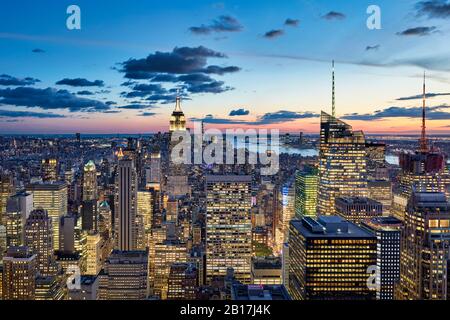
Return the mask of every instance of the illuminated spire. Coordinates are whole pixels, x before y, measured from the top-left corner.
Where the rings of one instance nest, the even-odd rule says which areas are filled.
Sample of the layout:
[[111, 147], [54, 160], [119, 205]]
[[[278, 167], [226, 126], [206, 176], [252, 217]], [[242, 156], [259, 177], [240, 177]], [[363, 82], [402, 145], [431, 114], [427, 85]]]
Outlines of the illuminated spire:
[[423, 86], [423, 92], [422, 119], [422, 126], [421, 137], [419, 141], [419, 145], [420, 152], [424, 152], [424, 153], [429, 151], [428, 144], [426, 136], [426, 84], [425, 80], [426, 78], [425, 73], [424, 71]]
[[332, 116], [334, 117], [336, 116], [335, 107], [335, 73], [334, 64], [334, 60], [332, 60]]
[[182, 112], [181, 107], [181, 98], [179, 92], [179, 88], [177, 91], [176, 101], [175, 112]]

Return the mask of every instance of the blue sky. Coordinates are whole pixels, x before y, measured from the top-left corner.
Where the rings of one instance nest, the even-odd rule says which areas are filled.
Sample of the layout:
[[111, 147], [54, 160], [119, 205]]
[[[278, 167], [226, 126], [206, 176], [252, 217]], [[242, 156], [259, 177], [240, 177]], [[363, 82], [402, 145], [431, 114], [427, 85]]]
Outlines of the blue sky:
[[[318, 112], [330, 109], [330, 67], [332, 58], [336, 60], [337, 100], [338, 115], [368, 132], [416, 132], [418, 128], [417, 109], [421, 99], [397, 99], [420, 95], [423, 70], [427, 72], [427, 89], [432, 95], [427, 102], [431, 119], [428, 126], [434, 132], [448, 132], [450, 68], [450, 2], [446, 0], [346, 1], [295, 0], [273, 1], [208, 1], [204, 0], [186, 1], [117, 1], [51, 1], [3, 1], [0, 5], [0, 76], [0, 120], [0, 132], [23, 133], [53, 132], [132, 133], [166, 130], [175, 90], [181, 88], [184, 100], [183, 108], [188, 118], [203, 119], [212, 126], [264, 126], [283, 130], [315, 132], [318, 128]], [[67, 30], [66, 25], [66, 9], [73, 3], [81, 8], [81, 30]], [[381, 9], [381, 30], [370, 30], [366, 27], [367, 7], [376, 3]], [[74, 86], [75, 82], [62, 79], [87, 79], [89, 85], [100, 79], [103, 85]], [[185, 66], [174, 67], [181, 55], [181, 64], [194, 60], [201, 68], [185, 70]], [[127, 70], [150, 69], [141, 79], [127, 75]], [[40, 80], [33, 83], [11, 85], [11, 79], [23, 80], [28, 77]], [[157, 75], [173, 76], [171, 81], [158, 82], [153, 78]], [[244, 109], [243, 115], [229, 116], [230, 111]], [[159, 64], [162, 58], [169, 59], [164, 67]], [[176, 47], [191, 49], [187, 55]], [[154, 100], [158, 93], [164, 99]]]

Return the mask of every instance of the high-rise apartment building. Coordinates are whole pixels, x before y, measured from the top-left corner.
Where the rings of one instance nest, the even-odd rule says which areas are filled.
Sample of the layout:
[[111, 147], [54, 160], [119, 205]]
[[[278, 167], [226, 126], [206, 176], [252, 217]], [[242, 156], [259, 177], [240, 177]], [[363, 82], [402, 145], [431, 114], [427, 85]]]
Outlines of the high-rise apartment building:
[[251, 282], [252, 229], [251, 224], [251, 184], [252, 180], [251, 176], [218, 176], [206, 176], [207, 209], [206, 226], [206, 281], [209, 282], [214, 276], [226, 276], [228, 268], [233, 268], [237, 280], [247, 284]]
[[335, 299], [350, 300], [359, 300], [374, 299], [377, 292], [367, 285], [369, 276], [368, 271], [369, 267], [377, 264], [377, 238], [373, 234], [338, 216], [319, 216], [317, 220], [308, 217], [292, 221], [290, 227], [289, 250], [289, 292], [294, 300], [331, 300]]

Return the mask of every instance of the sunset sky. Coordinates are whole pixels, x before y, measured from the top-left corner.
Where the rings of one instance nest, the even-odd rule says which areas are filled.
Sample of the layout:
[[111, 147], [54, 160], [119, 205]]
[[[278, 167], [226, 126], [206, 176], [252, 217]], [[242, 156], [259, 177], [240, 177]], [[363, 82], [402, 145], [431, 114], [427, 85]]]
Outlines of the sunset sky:
[[[317, 133], [320, 110], [331, 112], [331, 60], [336, 60], [336, 105], [338, 117], [369, 133], [397, 132], [402, 133], [417, 133], [419, 129], [423, 71], [427, 74], [428, 131], [435, 133], [450, 133], [450, 0], [339, 0], [235, 0], [231, 1], [183, 0], [97, 0], [19, 0], [0, 2], [0, 133], [143, 133], [167, 131], [169, 116], [174, 107], [174, 100], [178, 89], [183, 98], [182, 107], [189, 120], [202, 119], [211, 127], [274, 128], [284, 131]], [[81, 8], [81, 30], [70, 30], [66, 27], [67, 7], [74, 4]], [[381, 30], [371, 30], [366, 27], [367, 7], [374, 4], [381, 8]]]

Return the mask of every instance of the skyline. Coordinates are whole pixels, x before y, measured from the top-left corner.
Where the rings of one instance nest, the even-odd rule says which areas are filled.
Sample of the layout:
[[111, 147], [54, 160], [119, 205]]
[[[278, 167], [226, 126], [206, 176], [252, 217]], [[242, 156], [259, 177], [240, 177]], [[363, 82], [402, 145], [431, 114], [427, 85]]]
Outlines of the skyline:
[[427, 74], [427, 133], [432, 134], [450, 134], [448, 103], [450, 75], [448, 36], [450, 14], [436, 9], [450, 7], [449, 1], [433, 0], [429, 1], [377, 1], [381, 10], [382, 30], [369, 30], [366, 26], [368, 1], [350, 1], [339, 3], [328, 1], [287, 1], [277, 5], [277, 11], [269, 10], [274, 4], [269, 1], [239, 3], [239, 1], [200, 1], [193, 3], [170, 1], [131, 2], [125, 7], [118, 1], [76, 1], [81, 10], [81, 30], [67, 30], [65, 23], [70, 2], [22, 1], [20, 10], [18, 4], [4, 3], [0, 12], [0, 132], [21, 134], [104, 133], [134, 134], [167, 131], [168, 117], [174, 109], [176, 90], [181, 88], [182, 107], [191, 128], [193, 119], [204, 119], [207, 127], [272, 128], [287, 132], [318, 133], [320, 110], [331, 112], [331, 60], [336, 60], [336, 115], [364, 133], [420, 134], [422, 77], [424, 69]]

